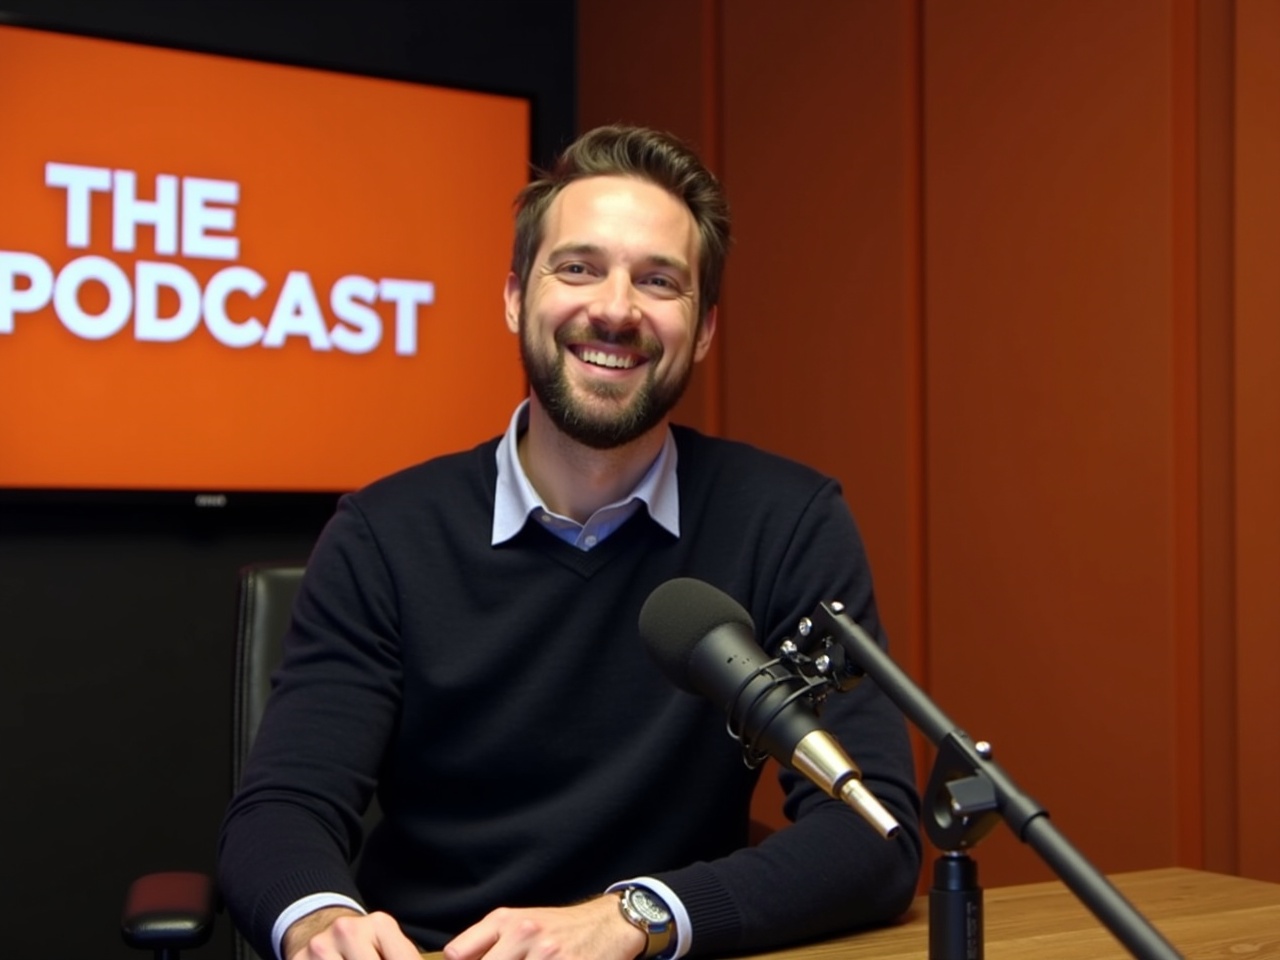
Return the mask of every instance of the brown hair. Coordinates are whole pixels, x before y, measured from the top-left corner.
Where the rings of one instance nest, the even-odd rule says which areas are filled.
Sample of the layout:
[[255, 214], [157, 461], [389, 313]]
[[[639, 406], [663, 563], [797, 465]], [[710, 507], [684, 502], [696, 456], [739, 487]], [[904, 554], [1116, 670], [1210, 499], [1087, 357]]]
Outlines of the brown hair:
[[592, 129], [566, 148], [549, 171], [542, 171], [516, 198], [516, 228], [511, 269], [525, 289], [543, 233], [544, 215], [559, 192], [575, 180], [598, 176], [632, 176], [658, 185], [682, 201], [692, 213], [700, 235], [698, 290], [700, 318], [718, 302], [722, 274], [729, 243], [729, 210], [721, 185], [689, 147], [671, 134], [640, 127], [613, 125]]

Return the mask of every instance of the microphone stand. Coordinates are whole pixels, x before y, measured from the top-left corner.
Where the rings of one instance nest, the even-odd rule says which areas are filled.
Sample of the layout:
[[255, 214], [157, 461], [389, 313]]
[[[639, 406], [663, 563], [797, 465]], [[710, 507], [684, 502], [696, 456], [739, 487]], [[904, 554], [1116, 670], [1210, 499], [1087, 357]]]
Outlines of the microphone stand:
[[981, 960], [983, 946], [981, 896], [976, 865], [967, 854], [1002, 818], [1021, 841], [1029, 844], [1118, 940], [1139, 960], [1181, 960], [1181, 955], [1050, 823], [1047, 811], [1028, 795], [992, 760], [991, 746], [962, 732], [854, 620], [845, 613], [841, 603], [821, 603], [810, 619], [800, 622], [800, 635], [806, 645], [821, 644], [823, 650], [811, 662], [843, 691], [868, 675], [939, 750], [925, 793], [922, 812], [928, 837], [943, 852], [935, 863], [934, 887], [930, 890], [930, 960]]

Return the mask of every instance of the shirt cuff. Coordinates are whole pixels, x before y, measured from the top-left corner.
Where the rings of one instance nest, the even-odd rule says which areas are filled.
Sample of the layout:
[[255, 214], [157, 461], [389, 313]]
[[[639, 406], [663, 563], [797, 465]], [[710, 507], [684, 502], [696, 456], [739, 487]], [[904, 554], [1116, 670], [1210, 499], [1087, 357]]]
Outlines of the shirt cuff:
[[306, 915], [327, 907], [339, 906], [348, 907], [363, 915], [367, 912], [361, 905], [349, 897], [339, 893], [323, 892], [306, 896], [296, 901], [284, 910], [274, 923], [272, 930], [272, 947], [277, 960], [286, 960], [282, 954], [283, 937], [291, 925]]
[[692, 932], [690, 918], [681, 900], [667, 885], [658, 880], [648, 877], [639, 877], [610, 885], [605, 892], [610, 893], [622, 890], [629, 886], [639, 886], [650, 890], [661, 898], [671, 912], [676, 927], [677, 939], [674, 952], [666, 953], [667, 960], [678, 960], [690, 951], [692, 944]]

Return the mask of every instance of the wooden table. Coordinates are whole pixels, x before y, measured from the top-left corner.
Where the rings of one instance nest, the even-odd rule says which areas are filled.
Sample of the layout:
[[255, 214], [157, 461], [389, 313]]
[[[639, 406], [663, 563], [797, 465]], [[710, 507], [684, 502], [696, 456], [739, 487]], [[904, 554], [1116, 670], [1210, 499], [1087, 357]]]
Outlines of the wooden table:
[[[1280, 960], [1280, 885], [1181, 868], [1171, 868], [1113, 875], [1108, 878], [1187, 960]], [[1060, 882], [1050, 882], [989, 889], [984, 892], [985, 960], [1121, 960], [1132, 956]], [[766, 960], [928, 960], [927, 898], [921, 897], [900, 925], [756, 956]], [[432, 959], [441, 954], [423, 954]]]
[[[1180, 868], [1112, 875], [1108, 878], [1187, 960], [1275, 960], [1280, 957], [1280, 885]], [[1062, 883], [1048, 882], [984, 890], [985, 959], [992, 960], [1117, 960], [1132, 956]], [[862, 960], [926, 960], [928, 953], [927, 898], [919, 898], [907, 920], [898, 926], [759, 956], [780, 960]]]

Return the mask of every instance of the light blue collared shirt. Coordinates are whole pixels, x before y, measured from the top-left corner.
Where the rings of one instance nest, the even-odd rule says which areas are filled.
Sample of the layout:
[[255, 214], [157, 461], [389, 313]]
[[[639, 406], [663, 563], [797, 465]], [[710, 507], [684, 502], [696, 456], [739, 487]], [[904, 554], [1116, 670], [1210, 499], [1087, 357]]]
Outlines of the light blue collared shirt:
[[525, 472], [517, 454], [518, 439], [528, 425], [528, 399], [518, 406], [496, 451], [497, 477], [491, 543], [496, 546], [509, 540], [521, 531], [531, 517], [562, 540], [583, 550], [590, 550], [618, 529], [644, 504], [655, 522], [676, 537], [680, 535], [678, 486], [676, 476], [677, 452], [674, 440], [669, 428], [662, 449], [633, 491], [626, 497], [600, 508], [583, 524], [547, 509]]

